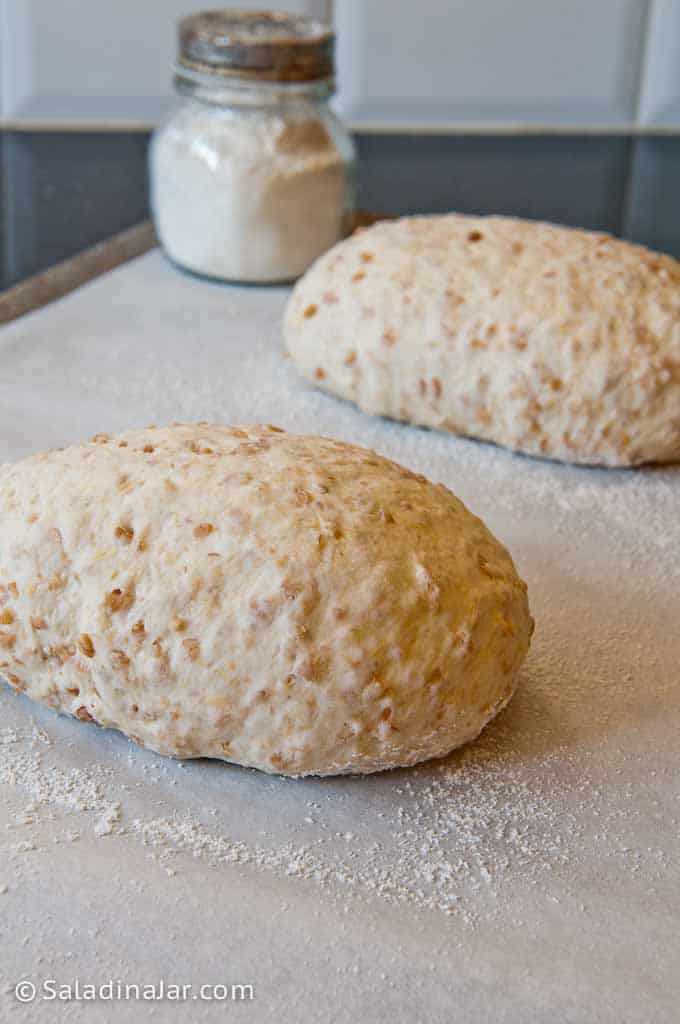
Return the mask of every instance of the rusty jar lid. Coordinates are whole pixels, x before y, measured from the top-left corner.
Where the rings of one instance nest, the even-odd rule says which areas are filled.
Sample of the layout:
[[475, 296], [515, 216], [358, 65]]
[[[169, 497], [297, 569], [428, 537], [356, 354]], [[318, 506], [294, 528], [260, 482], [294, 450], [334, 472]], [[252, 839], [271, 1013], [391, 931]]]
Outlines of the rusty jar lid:
[[233, 9], [229, 8], [199, 13], [182, 19], [178, 27], [178, 70], [185, 68], [192, 71], [273, 82], [300, 82], [327, 79], [333, 75], [334, 32], [328, 24], [320, 20], [277, 11]]

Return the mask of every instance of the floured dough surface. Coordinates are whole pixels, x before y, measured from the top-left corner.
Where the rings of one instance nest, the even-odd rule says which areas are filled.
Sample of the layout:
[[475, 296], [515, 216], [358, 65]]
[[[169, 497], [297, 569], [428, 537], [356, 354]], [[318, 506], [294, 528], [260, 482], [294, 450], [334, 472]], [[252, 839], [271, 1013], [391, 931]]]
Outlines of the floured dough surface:
[[0, 672], [16, 690], [84, 720], [119, 729], [151, 750], [182, 757], [214, 757], [283, 774], [369, 772], [441, 755], [474, 737], [512, 695], [533, 627], [525, 589], [506, 550], [452, 493], [365, 449], [318, 437], [288, 435], [272, 427], [230, 427], [202, 424], [151, 428], [35, 456], [0, 468]]
[[340, 243], [321, 258], [298, 283], [289, 302], [285, 325], [285, 342], [299, 370], [319, 387], [351, 400], [367, 412], [495, 442], [516, 450], [569, 462], [615, 466], [680, 460], [680, 265], [676, 260], [602, 234], [506, 217], [474, 217], [452, 214], [379, 223]]

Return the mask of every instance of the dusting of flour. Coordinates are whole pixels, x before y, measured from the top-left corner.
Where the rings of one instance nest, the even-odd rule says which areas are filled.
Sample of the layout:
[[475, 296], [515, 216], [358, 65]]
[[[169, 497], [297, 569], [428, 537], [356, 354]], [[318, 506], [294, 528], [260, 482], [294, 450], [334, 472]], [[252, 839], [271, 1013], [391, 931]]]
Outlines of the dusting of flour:
[[[294, 893], [308, 889], [332, 901], [404, 906], [472, 927], [486, 922], [518, 924], [534, 901], [585, 915], [605, 896], [613, 905], [666, 907], [675, 897], [680, 849], [680, 633], [676, 606], [680, 585], [680, 469], [612, 471], [575, 468], [524, 458], [487, 445], [369, 418], [349, 405], [304, 386], [281, 353], [280, 322], [287, 292], [221, 288], [176, 275], [153, 253], [91, 287], [56, 308], [51, 322], [67, 340], [68, 360], [34, 317], [6, 329], [2, 344], [13, 369], [0, 380], [0, 399], [19, 422], [21, 385], [29, 385], [34, 409], [51, 408], [50, 419], [31, 436], [30, 448], [79, 440], [83, 433], [111, 432], [150, 422], [209, 419], [225, 422], [271, 422], [293, 431], [331, 435], [370, 447], [449, 487], [507, 544], [528, 587], [537, 630], [516, 697], [475, 743], [439, 763], [367, 778], [288, 781], [221, 764], [166, 762], [92, 726], [59, 719], [2, 689], [0, 703], [6, 725], [0, 736], [0, 786], [26, 802], [14, 827], [1, 837], [12, 866], [1, 871], [9, 896], [23, 860], [40, 855], [40, 824], [50, 819], [61, 842], [95, 841], [103, 850], [133, 844], [154, 859], [163, 886], [197, 865], [207, 873], [244, 872], [284, 879]], [[23, 454], [29, 444], [9, 433], [0, 438], [0, 457]], [[98, 335], [91, 327], [103, 305], [108, 316]], [[74, 425], [71, 409], [77, 405], [81, 419]]]

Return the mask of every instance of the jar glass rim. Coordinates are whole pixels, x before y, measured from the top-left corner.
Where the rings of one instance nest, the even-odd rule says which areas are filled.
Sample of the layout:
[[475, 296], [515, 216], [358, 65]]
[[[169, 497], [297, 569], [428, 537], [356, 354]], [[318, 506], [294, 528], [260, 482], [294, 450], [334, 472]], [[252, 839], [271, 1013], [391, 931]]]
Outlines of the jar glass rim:
[[335, 76], [305, 80], [285, 81], [269, 80], [237, 74], [226, 74], [213, 69], [195, 70], [178, 61], [173, 67], [175, 88], [181, 94], [218, 103], [221, 96], [234, 102], [241, 102], [245, 104], [271, 101], [273, 103], [282, 101], [309, 98], [327, 98], [335, 92]]

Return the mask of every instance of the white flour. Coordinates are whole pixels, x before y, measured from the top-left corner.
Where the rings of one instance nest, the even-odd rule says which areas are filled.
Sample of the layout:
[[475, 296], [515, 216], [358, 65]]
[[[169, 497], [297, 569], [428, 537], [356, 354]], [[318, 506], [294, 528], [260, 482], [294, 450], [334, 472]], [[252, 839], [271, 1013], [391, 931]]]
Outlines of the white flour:
[[344, 158], [323, 122], [304, 115], [258, 112], [240, 113], [188, 103], [154, 138], [151, 150], [152, 207], [159, 237], [170, 256], [182, 266], [210, 276], [239, 281], [266, 282], [290, 280], [300, 275], [318, 256], [332, 246], [343, 234], [348, 196], [348, 174]]

